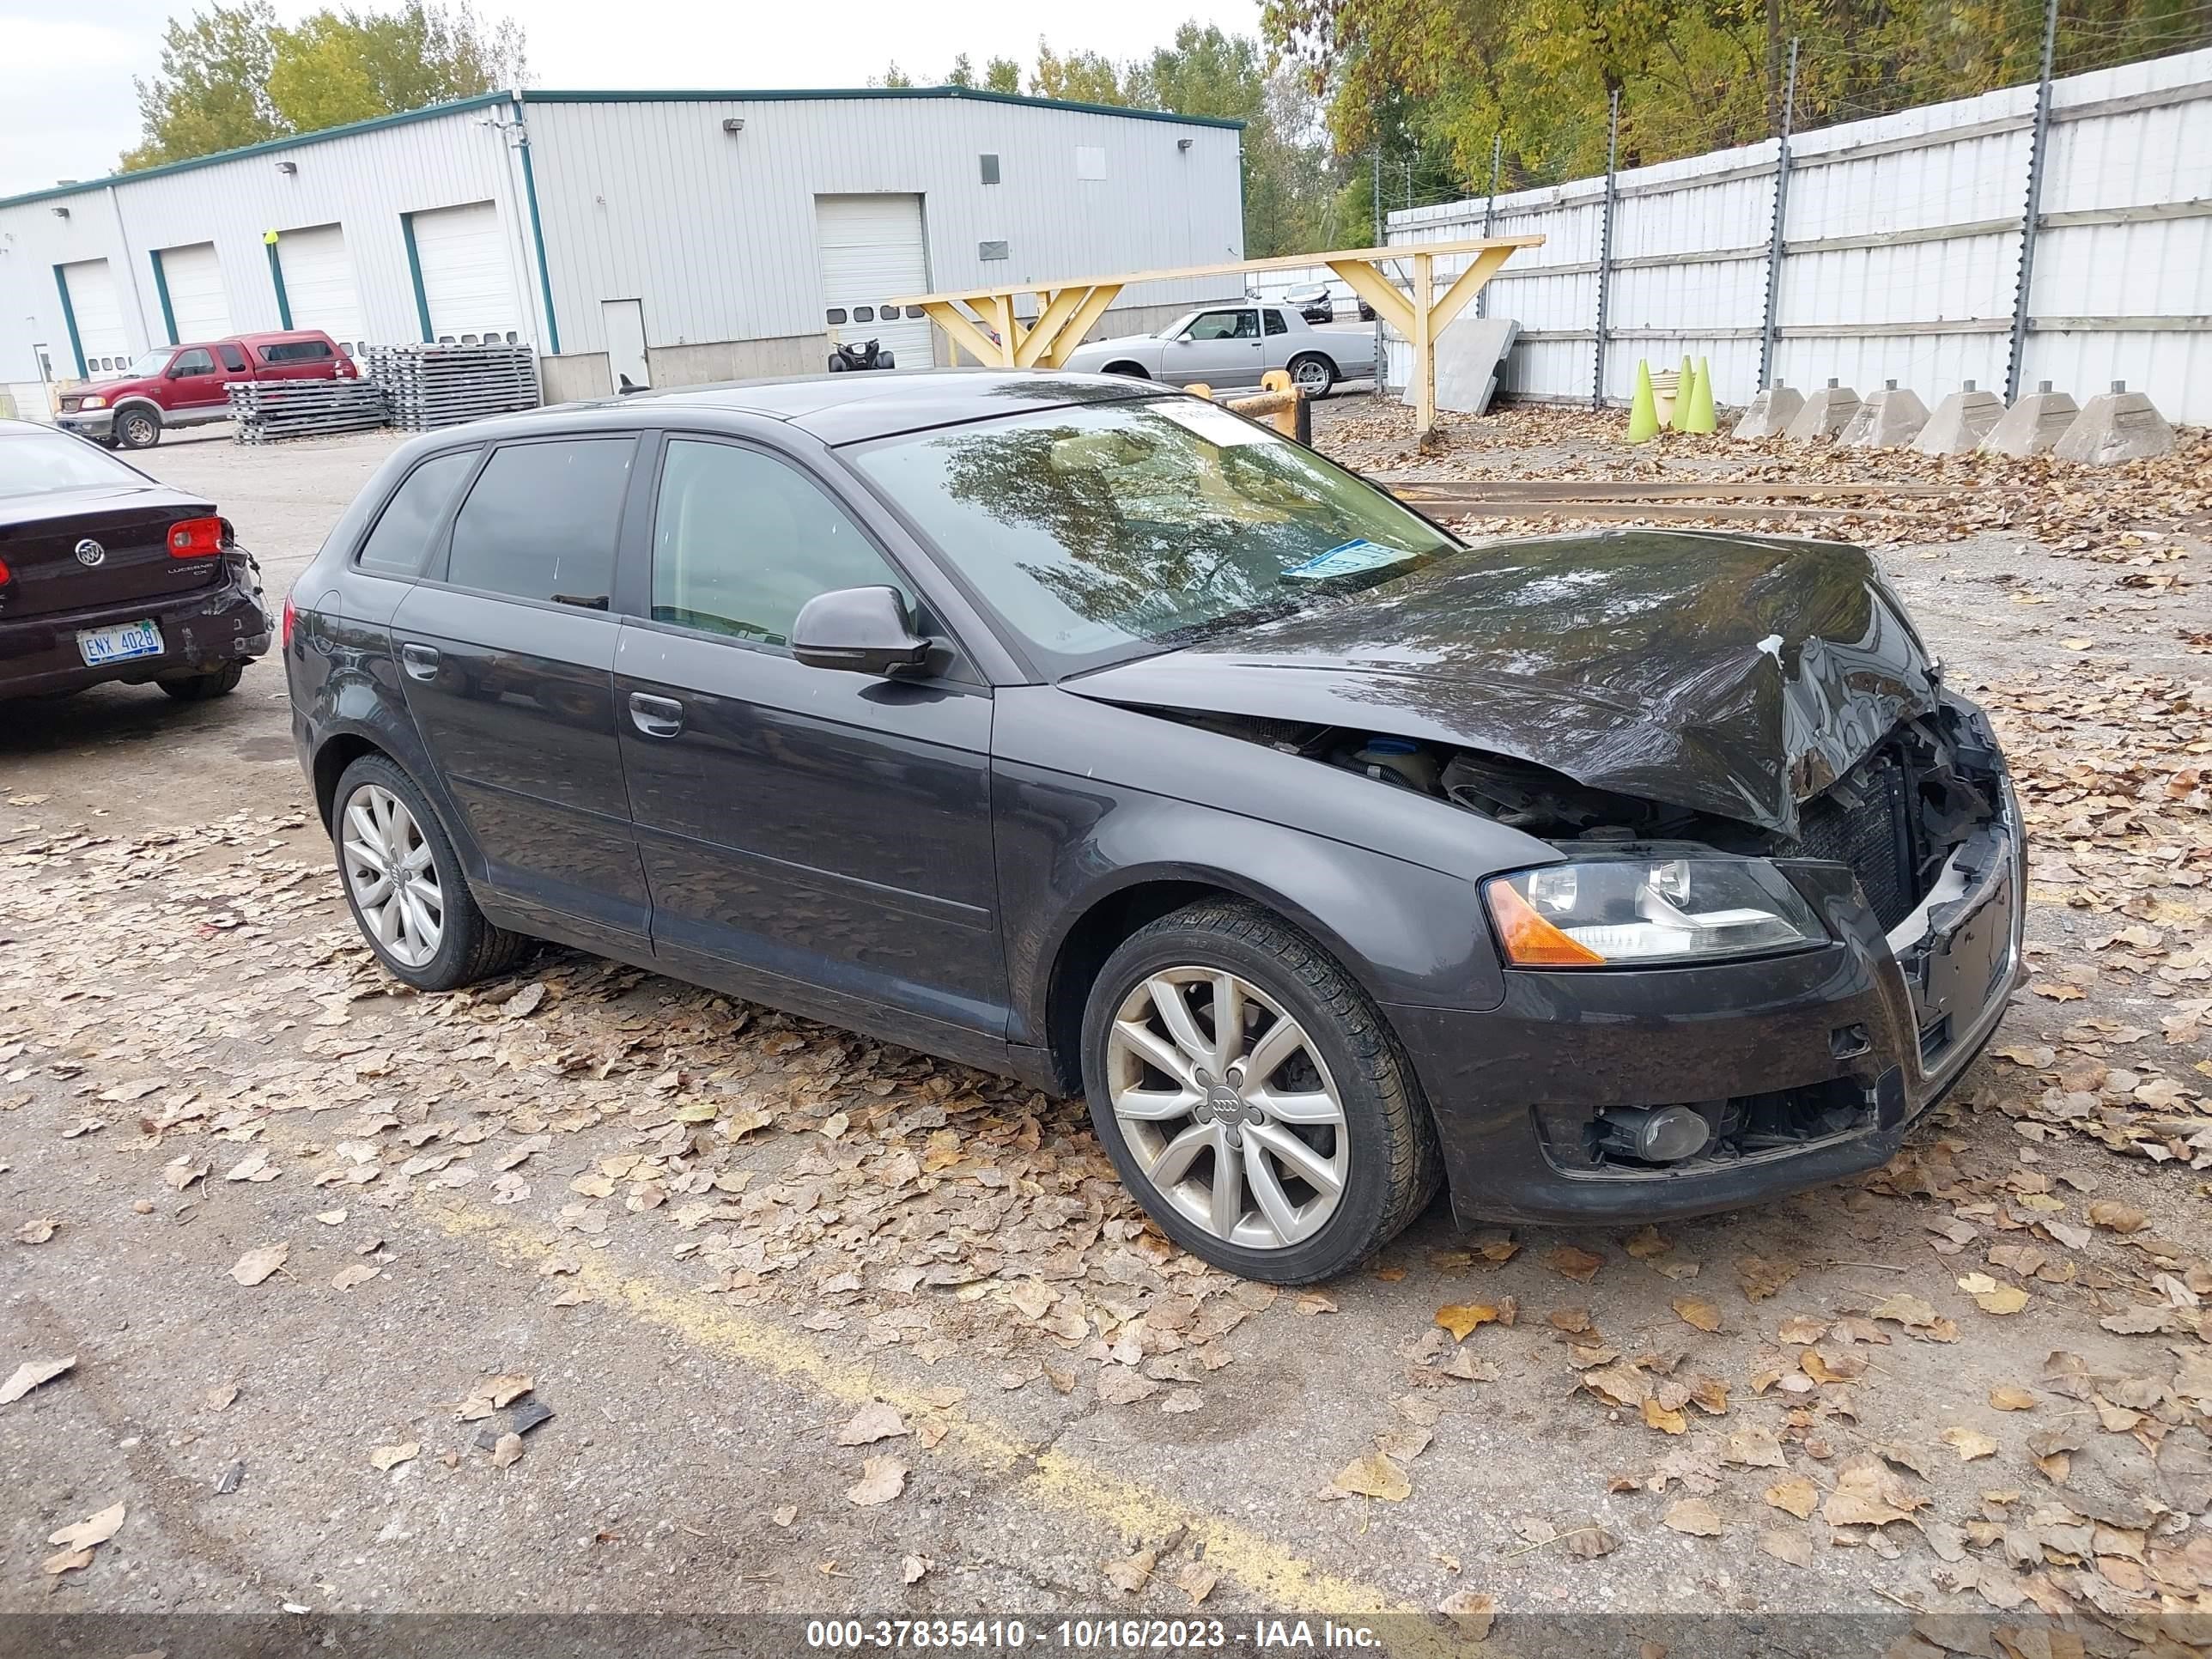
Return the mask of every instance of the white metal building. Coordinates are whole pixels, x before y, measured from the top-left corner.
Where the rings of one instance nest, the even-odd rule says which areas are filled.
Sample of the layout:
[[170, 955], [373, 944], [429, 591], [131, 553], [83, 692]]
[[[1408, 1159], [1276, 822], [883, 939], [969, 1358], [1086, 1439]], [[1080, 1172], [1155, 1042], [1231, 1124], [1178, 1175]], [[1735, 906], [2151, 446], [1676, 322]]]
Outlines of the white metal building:
[[[351, 346], [493, 337], [538, 346], [549, 400], [605, 393], [619, 382], [666, 385], [821, 369], [830, 337], [879, 338], [908, 364], [948, 357], [947, 343], [915, 313], [885, 315], [884, 301], [920, 291], [1221, 262], [1243, 257], [1239, 124], [940, 87], [849, 92], [501, 92], [142, 172], [0, 199], [0, 381], [32, 415], [40, 383], [111, 371], [151, 347], [236, 331], [317, 326]], [[1101, 331], [1147, 325], [1168, 307], [1215, 297], [1202, 283], [1129, 289]]]

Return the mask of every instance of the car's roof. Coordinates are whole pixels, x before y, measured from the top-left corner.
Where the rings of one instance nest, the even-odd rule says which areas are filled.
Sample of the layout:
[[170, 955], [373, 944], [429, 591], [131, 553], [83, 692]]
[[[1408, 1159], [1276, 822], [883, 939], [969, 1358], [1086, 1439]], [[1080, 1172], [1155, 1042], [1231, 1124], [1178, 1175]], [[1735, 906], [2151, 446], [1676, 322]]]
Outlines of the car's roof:
[[649, 410], [662, 421], [690, 410], [725, 410], [786, 421], [828, 443], [841, 444], [1035, 409], [1121, 401], [1161, 395], [1174, 389], [1124, 377], [1068, 372], [985, 369], [928, 369], [860, 372], [737, 382], [632, 393], [566, 408]]
[[48, 424], [17, 418], [0, 418], [0, 436], [21, 436], [39, 434], [56, 434], [60, 429]]

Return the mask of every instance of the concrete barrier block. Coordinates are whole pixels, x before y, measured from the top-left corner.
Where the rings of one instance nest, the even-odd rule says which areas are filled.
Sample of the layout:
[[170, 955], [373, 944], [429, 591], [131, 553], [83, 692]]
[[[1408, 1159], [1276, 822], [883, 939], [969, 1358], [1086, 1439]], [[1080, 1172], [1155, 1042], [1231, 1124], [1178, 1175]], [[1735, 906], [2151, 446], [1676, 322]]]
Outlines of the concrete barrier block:
[[2092, 398], [2051, 451], [2057, 459], [2100, 465], [2166, 454], [2173, 448], [2172, 430], [2145, 394], [2125, 391], [2124, 382], [2114, 382], [2112, 391]]
[[[1475, 416], [1486, 413], [1504, 360], [1517, 338], [1520, 325], [1514, 319], [1463, 316], [1437, 337], [1434, 344], [1435, 398], [1438, 410]], [[1414, 401], [1410, 386], [1403, 396], [1407, 404]]]
[[1838, 447], [1871, 449], [1902, 447], [1910, 444], [1929, 421], [1928, 409], [1917, 394], [1891, 380], [1861, 404], [1837, 437]]
[[1814, 442], [1832, 439], [1843, 430], [1857, 411], [1861, 403], [1854, 389], [1841, 387], [1836, 380], [1831, 379], [1826, 386], [1817, 389], [1806, 398], [1802, 406], [1784, 433], [1793, 441]]
[[1802, 394], [1785, 386], [1778, 385], [1761, 389], [1732, 430], [1732, 437], [1741, 440], [1768, 438], [1783, 434], [1801, 411], [1805, 401]]
[[2023, 395], [2000, 419], [1981, 442], [1980, 453], [2024, 459], [2051, 451], [2069, 428], [2081, 410], [2070, 395], [2052, 391], [2050, 380], [2040, 382], [2036, 392]]
[[2007, 412], [2002, 401], [1992, 392], [1978, 389], [1973, 381], [1966, 381], [1962, 390], [1946, 396], [1911, 446], [1918, 453], [1934, 455], [1961, 454], [1975, 451]]

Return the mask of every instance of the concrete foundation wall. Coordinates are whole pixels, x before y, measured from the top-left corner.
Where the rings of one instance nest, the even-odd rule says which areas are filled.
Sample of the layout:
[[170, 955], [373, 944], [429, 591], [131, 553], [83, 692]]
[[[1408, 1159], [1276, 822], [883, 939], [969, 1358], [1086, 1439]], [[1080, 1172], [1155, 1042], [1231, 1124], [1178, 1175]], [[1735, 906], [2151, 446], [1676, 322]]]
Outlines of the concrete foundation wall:
[[580, 353], [539, 357], [539, 375], [544, 400], [548, 405], [609, 396], [613, 389], [608, 358], [605, 353]]

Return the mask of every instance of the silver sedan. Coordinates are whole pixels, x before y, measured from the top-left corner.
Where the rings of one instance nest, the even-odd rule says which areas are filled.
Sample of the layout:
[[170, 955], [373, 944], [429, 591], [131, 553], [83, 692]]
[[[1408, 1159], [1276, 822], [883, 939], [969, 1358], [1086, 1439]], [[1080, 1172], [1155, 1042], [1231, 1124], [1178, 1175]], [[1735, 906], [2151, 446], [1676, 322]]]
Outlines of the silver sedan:
[[1277, 302], [1211, 305], [1183, 313], [1156, 333], [1089, 342], [1073, 353], [1064, 367], [1076, 370], [1124, 374], [1182, 385], [1201, 383], [1218, 388], [1257, 386], [1267, 372], [1282, 368], [1308, 396], [1323, 396], [1340, 380], [1368, 378], [1373, 372], [1374, 333], [1370, 327], [1314, 327], [1294, 307]]

